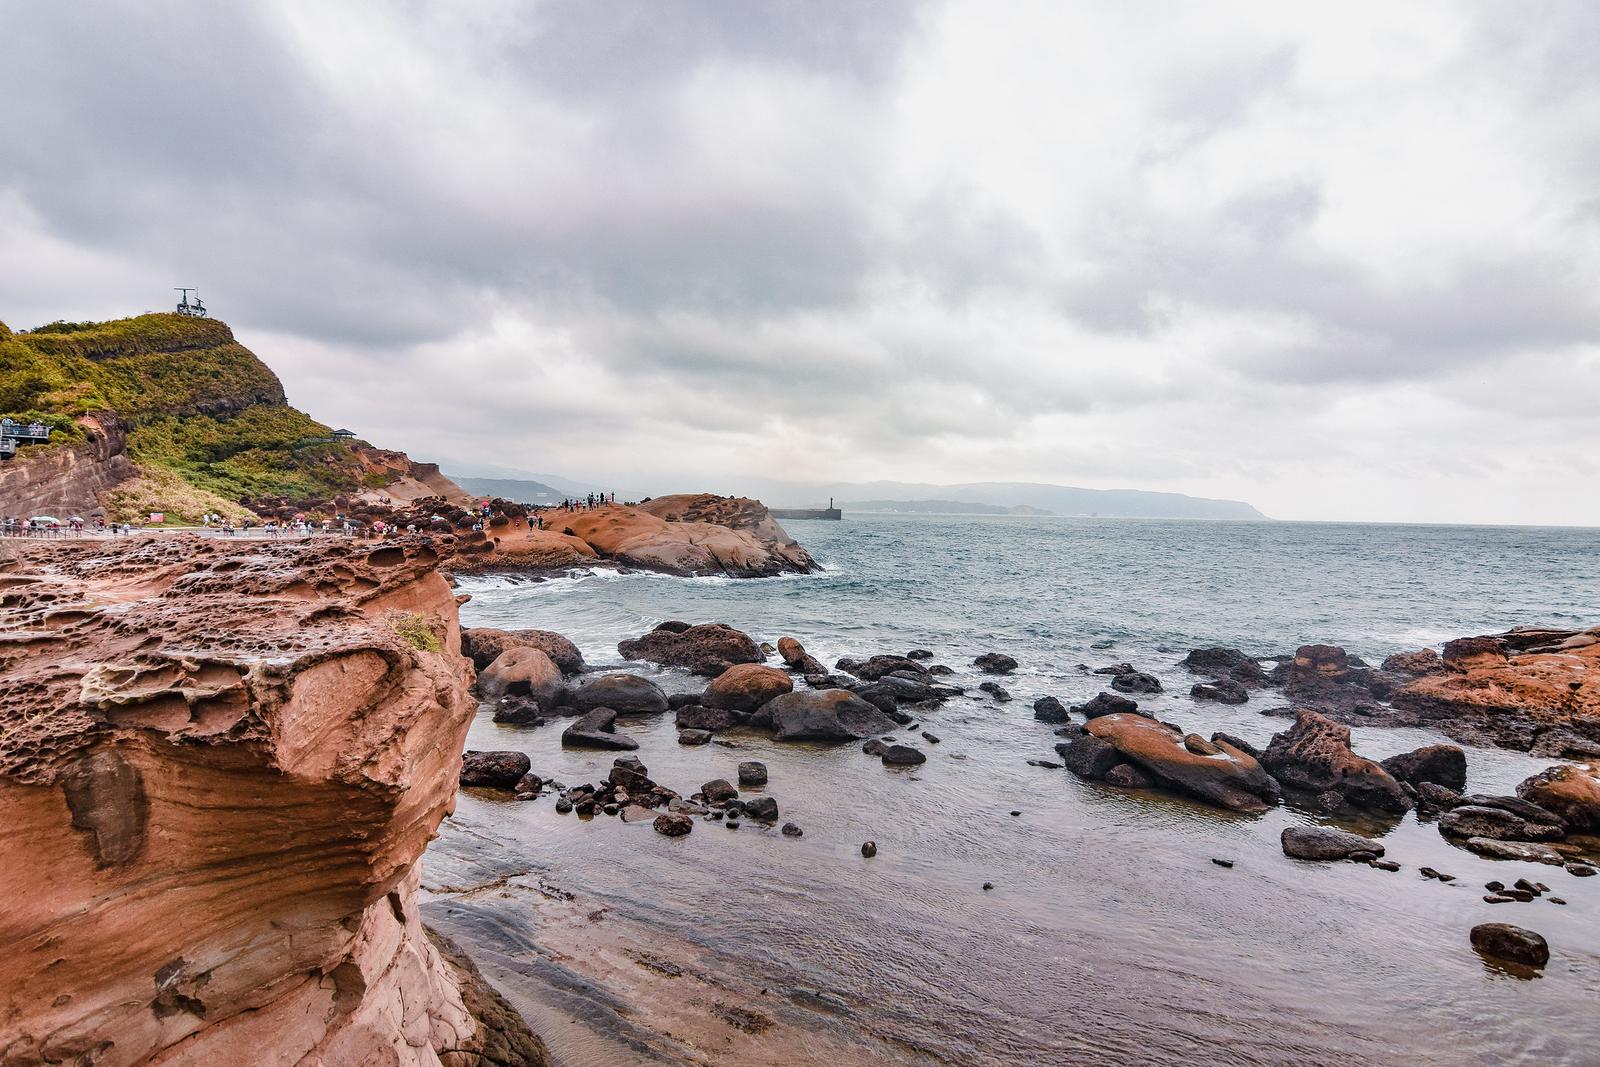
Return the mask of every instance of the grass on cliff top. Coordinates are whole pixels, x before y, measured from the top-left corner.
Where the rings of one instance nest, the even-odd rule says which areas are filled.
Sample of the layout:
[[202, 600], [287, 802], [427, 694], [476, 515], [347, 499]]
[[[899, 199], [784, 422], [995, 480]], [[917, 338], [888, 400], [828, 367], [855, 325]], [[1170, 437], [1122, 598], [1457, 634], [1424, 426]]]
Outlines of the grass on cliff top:
[[0, 415], [46, 422], [59, 431], [48, 448], [83, 440], [84, 434], [74, 417], [100, 411], [113, 411], [128, 429], [128, 453], [146, 474], [138, 486], [125, 489], [126, 507], [188, 515], [228, 509], [215, 506], [215, 498], [231, 504], [253, 497], [321, 498], [389, 482], [387, 476], [372, 474], [349, 443], [318, 441], [330, 428], [287, 405], [279, 378], [258, 358], [235, 339], [225, 322], [159, 312], [105, 323], [53, 323], [25, 332], [0, 331]]

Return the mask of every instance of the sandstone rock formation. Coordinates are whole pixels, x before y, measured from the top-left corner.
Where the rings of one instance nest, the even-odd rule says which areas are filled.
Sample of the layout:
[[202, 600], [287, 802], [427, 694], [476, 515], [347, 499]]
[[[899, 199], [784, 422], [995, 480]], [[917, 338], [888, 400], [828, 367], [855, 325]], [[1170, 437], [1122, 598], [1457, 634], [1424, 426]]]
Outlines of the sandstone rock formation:
[[[374, 548], [350, 542], [227, 542], [166, 536], [123, 542], [7, 543], [0, 548], [0, 895], [0, 1060], [9, 1065], [72, 1064], [467, 1064], [487, 1045], [503, 1046], [468, 1009], [485, 996], [425, 935], [416, 906], [417, 859], [453, 802], [466, 728], [475, 708], [450, 589], [434, 569], [442, 549], [420, 539]], [[527, 1064], [538, 1044], [524, 1029], [515, 1043]]]
[[[1394, 693], [1393, 706], [1464, 740], [1485, 741], [1519, 749], [1545, 748], [1550, 755], [1591, 755], [1600, 750], [1584, 751], [1585, 746], [1600, 746], [1600, 626], [1585, 630], [1516, 629], [1503, 634], [1448, 642], [1442, 658], [1443, 669], [1415, 677]], [[1541, 740], [1555, 740], [1553, 745], [1539, 746]]]
[[1136, 714], [1114, 713], [1092, 718], [1085, 727], [1090, 736], [1114, 747], [1118, 754], [1152, 776], [1157, 784], [1237, 812], [1257, 813], [1266, 811], [1279, 797], [1279, 788], [1254, 757], [1224, 741], [1207, 743], [1195, 737], [1192, 741], [1176, 728]]
[[545, 653], [564, 674], [578, 674], [586, 668], [580, 650], [567, 638], [551, 631], [532, 629], [510, 630], [490, 628], [472, 628], [462, 630], [462, 652], [473, 660], [474, 666], [480, 671], [488, 667], [500, 654], [513, 647], [523, 646], [535, 648]]
[[1411, 801], [1391, 774], [1377, 763], [1356, 755], [1350, 748], [1350, 729], [1312, 710], [1302, 708], [1292, 729], [1275, 735], [1260, 759], [1262, 766], [1286, 788], [1308, 794], [1336, 793], [1353, 807], [1391, 813], [1402, 813], [1411, 807]]
[[757, 643], [745, 633], [725, 624], [713, 623], [690, 626], [669, 621], [639, 638], [619, 642], [619, 653], [627, 659], [649, 661], [665, 666], [679, 667], [713, 678], [735, 664], [760, 663], [765, 657]]

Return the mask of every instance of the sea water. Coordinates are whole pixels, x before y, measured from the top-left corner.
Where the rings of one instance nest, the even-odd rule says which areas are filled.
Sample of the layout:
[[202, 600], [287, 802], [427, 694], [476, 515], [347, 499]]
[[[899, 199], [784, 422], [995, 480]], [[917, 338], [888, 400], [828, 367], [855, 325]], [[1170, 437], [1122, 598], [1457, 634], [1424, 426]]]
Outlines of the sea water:
[[[1191, 648], [1221, 644], [1271, 659], [1307, 642], [1336, 643], [1368, 659], [1521, 624], [1576, 626], [1600, 623], [1600, 530], [923, 516], [852, 516], [843, 521], [788, 524], [826, 569], [815, 575], [744, 581], [605, 572], [539, 582], [493, 577], [462, 580], [464, 626], [537, 627], [566, 633], [595, 667], [622, 664], [615, 645], [668, 619], [727, 622], [766, 642], [793, 635], [821, 660], [927, 648], [975, 688], [974, 655], [1002, 650], [1022, 665], [1001, 681], [1016, 699], [956, 698], [900, 736], [929, 753], [925, 766], [889, 770], [854, 746], [779, 745], [750, 731], [729, 734], [733, 746], [680, 747], [670, 717], [622, 723], [655, 780], [687, 794], [748, 758], [765, 761], [782, 817], [805, 828], [798, 840], [749, 823], [732, 833], [711, 822], [676, 840], [612, 819], [555, 815], [550, 796], [530, 803], [466, 790], [428, 860], [431, 912], [493, 958], [485, 969], [558, 1036], [551, 1044], [568, 1064], [691, 1059], [681, 1042], [644, 1033], [650, 1007], [615, 1002], [583, 959], [557, 959], [541, 941], [539, 894], [575, 893], [598, 929], [612, 922], [630, 958], [663, 946], [818, 1044], [816, 1056], [793, 1049], [791, 1061], [997, 1065], [1102, 1063], [1385, 1064], [1595, 1063], [1600, 1056], [1600, 885], [1549, 866], [1491, 862], [1451, 846], [1416, 816], [1355, 827], [1379, 836], [1403, 871], [1290, 861], [1277, 844], [1282, 827], [1320, 818], [1287, 806], [1255, 818], [1089, 782], [1027, 760], [1055, 760], [1053, 728], [1032, 718], [1038, 695], [1079, 703], [1105, 687], [1088, 669], [1128, 660], [1166, 685], [1141, 706], [1205, 736], [1220, 729], [1261, 745], [1286, 725], [1269, 690], [1239, 708], [1193, 702], [1181, 658]], [[560, 748], [560, 722], [536, 729], [497, 725], [481, 711], [468, 747], [526, 750], [537, 773], [571, 784], [602, 780], [614, 754]], [[1516, 922], [1545, 934], [1554, 958], [1536, 979], [1508, 973], [1475, 956], [1467, 932], [1482, 921]], [[1505, 792], [1551, 761], [1499, 750], [1468, 749], [1470, 791]], [[1377, 758], [1444, 739], [1426, 729], [1356, 729], [1356, 751]], [[1484, 881], [1543, 880], [1570, 903], [1485, 904]], [[640, 666], [670, 690], [697, 690], [705, 680]], [[1457, 875], [1450, 884], [1420, 878], [1421, 865]]]

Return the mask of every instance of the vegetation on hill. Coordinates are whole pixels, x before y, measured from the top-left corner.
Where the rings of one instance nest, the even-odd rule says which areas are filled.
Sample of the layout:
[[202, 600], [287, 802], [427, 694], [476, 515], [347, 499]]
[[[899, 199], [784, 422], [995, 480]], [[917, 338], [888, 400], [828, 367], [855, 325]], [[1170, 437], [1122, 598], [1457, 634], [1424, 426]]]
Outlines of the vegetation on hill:
[[127, 452], [144, 477], [113, 496], [112, 507], [125, 513], [166, 509], [171, 517], [191, 521], [220, 501], [235, 502], [270, 497], [312, 501], [389, 483], [394, 473], [365, 462], [362, 446], [330, 439], [331, 429], [287, 404], [277, 375], [235, 339], [225, 322], [160, 312], [106, 323], [55, 323], [19, 333], [0, 327], [0, 415], [45, 422], [57, 430], [49, 449], [70, 446], [86, 439], [77, 417], [111, 411], [127, 432]]

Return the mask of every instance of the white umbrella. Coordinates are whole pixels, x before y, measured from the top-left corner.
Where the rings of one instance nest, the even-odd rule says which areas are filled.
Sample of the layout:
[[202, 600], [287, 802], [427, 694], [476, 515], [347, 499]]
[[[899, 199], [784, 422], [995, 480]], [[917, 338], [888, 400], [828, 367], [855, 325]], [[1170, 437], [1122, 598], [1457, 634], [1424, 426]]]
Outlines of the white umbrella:
[[53, 516], [41, 515], [31, 517], [30, 521], [38, 523], [49, 524], [59, 524], [60, 520]]

